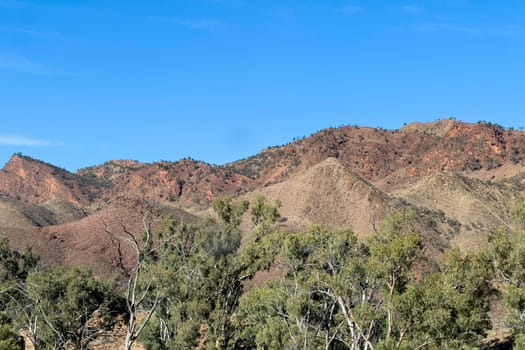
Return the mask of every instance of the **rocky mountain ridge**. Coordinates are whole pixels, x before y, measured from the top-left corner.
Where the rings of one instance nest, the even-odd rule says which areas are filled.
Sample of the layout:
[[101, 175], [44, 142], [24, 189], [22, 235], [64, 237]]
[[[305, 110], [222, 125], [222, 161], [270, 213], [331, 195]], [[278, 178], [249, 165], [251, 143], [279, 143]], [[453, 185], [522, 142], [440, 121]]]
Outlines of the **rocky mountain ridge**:
[[[297, 231], [313, 224], [322, 224], [334, 227], [350, 226], [360, 237], [371, 232], [388, 213], [410, 209], [418, 214], [420, 230], [428, 242], [428, 249], [438, 254], [439, 250], [455, 244], [465, 249], [472, 249], [483, 242], [487, 231], [493, 225], [511, 225], [510, 209], [515, 201], [525, 193], [525, 132], [505, 129], [492, 123], [467, 124], [453, 120], [444, 120], [433, 123], [415, 123], [394, 131], [353, 126], [327, 129], [284, 146], [269, 148], [252, 157], [222, 166], [216, 166], [188, 159], [175, 162], [140, 163], [135, 161], [115, 160], [74, 173], [16, 153], [0, 172], [0, 234], [8, 236], [18, 248], [31, 244], [48, 262], [69, 265], [90, 265], [106, 275], [112, 269], [113, 263], [106, 231], [118, 232], [124, 228], [140, 233], [146, 213], [152, 213], [149, 219], [156, 220], [167, 214], [191, 221], [197, 216], [210, 215], [206, 209], [213, 199], [226, 196], [251, 199], [259, 194], [282, 201], [282, 213], [287, 219], [283, 224], [288, 230]], [[247, 223], [244, 234], [249, 236], [250, 227]]]

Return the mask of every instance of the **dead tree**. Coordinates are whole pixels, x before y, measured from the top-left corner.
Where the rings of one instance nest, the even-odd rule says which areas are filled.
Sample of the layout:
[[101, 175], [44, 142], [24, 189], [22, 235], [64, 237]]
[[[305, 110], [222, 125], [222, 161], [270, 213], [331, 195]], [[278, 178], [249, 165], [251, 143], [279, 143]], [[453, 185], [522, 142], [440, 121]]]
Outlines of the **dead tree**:
[[129, 315], [128, 328], [125, 341], [124, 350], [131, 350], [132, 345], [140, 335], [150, 320], [161, 301], [161, 297], [159, 293], [155, 291], [155, 297], [151, 306], [146, 310], [146, 316], [139, 322], [137, 322], [137, 314], [141, 309], [146, 297], [152, 293], [150, 283], [144, 288], [139, 287], [139, 282], [144, 261], [147, 256], [151, 238], [149, 229], [144, 219], [144, 224], [146, 239], [145, 249], [141, 249], [136, 239], [132, 234], [125, 230], [126, 237], [125, 242], [129, 243], [134, 250], [136, 255], [136, 261], [134, 266], [128, 279], [127, 294], [126, 299]]
[[[150, 226], [147, 222], [147, 213], [143, 218], [143, 225], [145, 237], [145, 242], [141, 245], [135, 236], [122, 222], [121, 227], [124, 234], [120, 237], [116, 237], [106, 225], [105, 231], [108, 235], [111, 243], [115, 249], [117, 254], [116, 262], [118, 266], [122, 271], [127, 281], [126, 301], [129, 317], [127, 331], [124, 346], [124, 350], [130, 350], [145, 328], [148, 324], [160, 303], [162, 299], [160, 292], [152, 288], [151, 281], [144, 285], [141, 280], [143, 268], [147, 258], [153, 253], [151, 231]], [[130, 269], [125, 267], [123, 250], [120, 242], [124, 242], [130, 246], [135, 256], [134, 264]], [[152, 300], [151, 304], [145, 308], [145, 305], [148, 300]], [[146, 315], [139, 321], [138, 316], [143, 313]]]

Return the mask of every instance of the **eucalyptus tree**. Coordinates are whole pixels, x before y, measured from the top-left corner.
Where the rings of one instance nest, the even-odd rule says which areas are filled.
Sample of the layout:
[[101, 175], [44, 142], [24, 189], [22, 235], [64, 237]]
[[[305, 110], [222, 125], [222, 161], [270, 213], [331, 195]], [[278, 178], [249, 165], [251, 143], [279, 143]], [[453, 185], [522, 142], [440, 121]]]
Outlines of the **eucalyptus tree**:
[[120, 305], [120, 299], [114, 293], [114, 284], [110, 281], [102, 281], [94, 277], [89, 270], [80, 268], [68, 269], [57, 267], [34, 272], [28, 275], [24, 288], [25, 298], [32, 308], [35, 316], [39, 321], [37, 336], [37, 344], [44, 349], [67, 349], [72, 347], [80, 350], [89, 348], [90, 343], [105, 332], [111, 329], [118, 314], [123, 311]]
[[501, 286], [504, 302], [508, 310], [508, 325], [512, 328], [515, 345], [519, 348], [525, 347], [525, 199], [521, 199], [516, 206], [513, 211], [516, 227], [514, 230], [503, 228], [498, 229], [489, 236], [489, 248], [493, 261], [496, 274], [496, 282]]
[[492, 290], [490, 286], [490, 262], [485, 255], [464, 257], [453, 251], [438, 270], [425, 269], [426, 264], [422, 252], [422, 238], [414, 231], [412, 212], [404, 212], [388, 218], [377, 233], [361, 241], [350, 230], [330, 230], [317, 226], [304, 233], [296, 234], [275, 233], [264, 236], [258, 243], [244, 251], [255, 261], [260, 258], [260, 267], [281, 266], [282, 275], [264, 286], [250, 290], [241, 297], [238, 311], [235, 315], [236, 333], [235, 346], [251, 349], [342, 349], [361, 350], [466, 348], [477, 345], [490, 324], [487, 312]]
[[236, 201], [226, 198], [214, 202], [212, 206], [216, 211], [219, 221], [208, 219], [195, 223], [182, 223], [172, 219], [168, 220], [155, 238], [156, 242], [153, 246], [154, 252], [143, 266], [144, 276], [141, 283], [147, 283], [156, 292], [163, 296], [142, 338], [144, 343], [148, 349], [192, 348], [203, 342], [210, 348], [224, 349], [232, 336], [231, 315], [236, 307], [242, 288], [239, 276], [241, 271], [235, 263], [235, 256], [240, 244], [241, 236], [239, 227], [242, 216], [248, 208], [248, 202]]
[[[37, 269], [40, 258], [29, 249], [26, 249], [21, 253], [16, 250], [11, 249], [7, 238], [1, 236], [0, 241], [0, 309], [4, 314], [4, 320], [11, 319], [14, 329], [24, 331], [27, 335], [33, 346], [37, 350], [39, 349], [38, 329], [40, 325], [38, 316], [32, 304], [28, 298], [25, 289], [25, 282], [29, 274]], [[6, 328], [5, 323], [3, 328]]]

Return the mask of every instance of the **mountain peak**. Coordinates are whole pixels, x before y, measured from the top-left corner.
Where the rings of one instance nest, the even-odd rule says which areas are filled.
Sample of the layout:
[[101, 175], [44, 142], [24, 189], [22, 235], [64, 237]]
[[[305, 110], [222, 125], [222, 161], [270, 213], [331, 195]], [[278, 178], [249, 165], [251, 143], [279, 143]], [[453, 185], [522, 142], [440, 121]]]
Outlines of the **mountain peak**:
[[90, 200], [84, 181], [75, 175], [65, 170], [42, 161], [31, 158], [20, 153], [15, 153], [0, 172], [0, 194], [7, 197], [16, 199], [31, 203], [43, 203], [52, 200], [65, 200], [73, 204], [88, 204]]
[[271, 147], [252, 157], [223, 166], [216, 166], [188, 158], [173, 162], [161, 161], [150, 165], [131, 160], [112, 160], [101, 165], [83, 169], [74, 174], [46, 163], [21, 154], [15, 154], [0, 172], [0, 195], [35, 203], [56, 199], [66, 200], [74, 204], [85, 204], [107, 200], [121, 193], [132, 193], [154, 200], [205, 204], [220, 196], [235, 196], [254, 189], [282, 182], [330, 158], [348, 170], [383, 190], [401, 186], [425, 176], [444, 171], [448, 171], [473, 177], [499, 179], [511, 170], [513, 174], [522, 172], [525, 164], [525, 133], [512, 130], [507, 130], [496, 124], [485, 122], [470, 124], [449, 119], [428, 123], [413, 123], [397, 131], [354, 126], [327, 129], [283, 146]]
[[453, 119], [444, 119], [434, 122], [422, 123], [418, 122], [412, 123], [407, 125], [400, 129], [401, 132], [408, 133], [423, 133], [439, 137], [443, 137], [454, 125], [460, 123]]

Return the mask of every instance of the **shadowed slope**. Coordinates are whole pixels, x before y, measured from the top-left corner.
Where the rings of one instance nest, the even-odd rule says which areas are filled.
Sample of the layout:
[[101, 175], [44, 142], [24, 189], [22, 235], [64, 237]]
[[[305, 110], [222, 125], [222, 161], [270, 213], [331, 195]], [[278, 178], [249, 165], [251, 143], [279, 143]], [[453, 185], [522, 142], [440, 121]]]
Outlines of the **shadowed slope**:
[[488, 231], [499, 226], [511, 227], [513, 222], [510, 212], [517, 200], [523, 193], [519, 188], [498, 183], [488, 182], [451, 173], [439, 173], [421, 179], [414, 185], [396, 193], [400, 197], [415, 205], [443, 213], [449, 218], [457, 222], [461, 227], [459, 235], [454, 239], [454, 243], [464, 250], [474, 249], [486, 242], [486, 236]]

